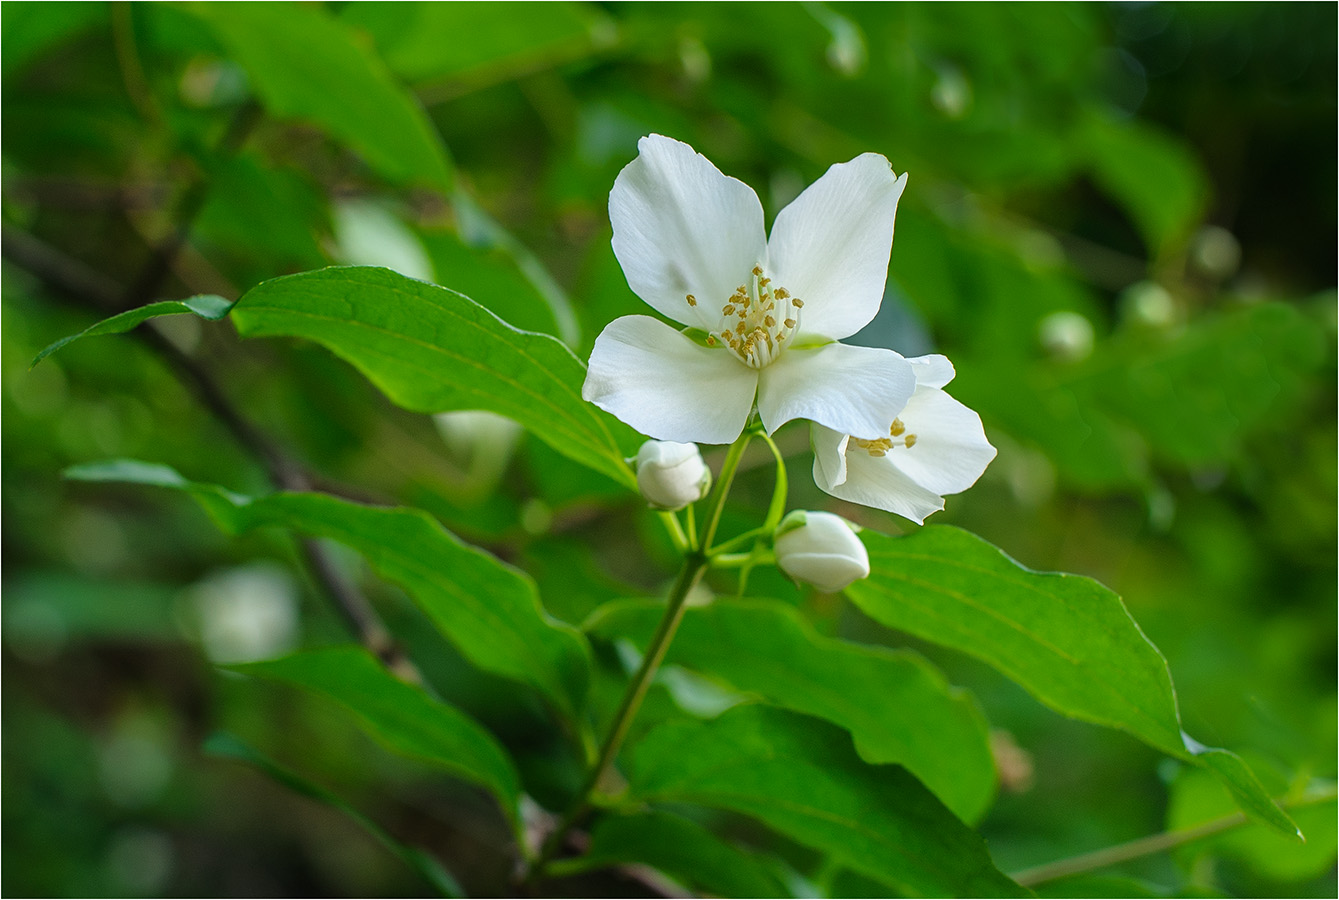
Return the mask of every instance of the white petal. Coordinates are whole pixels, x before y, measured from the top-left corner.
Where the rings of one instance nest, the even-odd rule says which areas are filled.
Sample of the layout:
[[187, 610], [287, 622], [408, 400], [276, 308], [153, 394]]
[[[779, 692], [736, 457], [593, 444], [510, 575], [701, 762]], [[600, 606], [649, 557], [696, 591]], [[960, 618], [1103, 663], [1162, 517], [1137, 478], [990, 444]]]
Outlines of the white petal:
[[773, 282], [804, 302], [799, 324], [800, 336], [840, 339], [853, 334], [873, 319], [882, 302], [894, 232], [896, 210], [907, 176], [896, 177], [885, 157], [868, 152], [846, 163], [835, 165], [777, 215], [768, 245]]
[[[689, 145], [660, 135], [651, 135], [639, 141], [639, 155], [620, 172], [611, 191], [609, 209], [613, 232], [612, 246], [632, 290], [657, 311], [674, 320], [710, 331], [720, 327], [722, 306], [738, 286], [747, 282], [753, 266], [767, 263], [763, 210], [755, 192], [745, 184], [724, 174]], [[685, 297], [691, 293], [698, 302], [691, 308]]]
[[826, 491], [844, 482], [847, 478], [846, 451], [850, 440], [850, 436], [814, 423], [811, 427], [811, 444], [815, 457], [814, 478], [819, 487]]
[[926, 489], [939, 494], [951, 494], [963, 491], [976, 482], [997, 452], [986, 438], [980, 418], [975, 412], [937, 388], [919, 387], [899, 416], [908, 434], [916, 434], [916, 440], [913, 447], [894, 447], [885, 458], [908, 477]]
[[902, 356], [890, 350], [831, 343], [817, 348], [784, 350], [776, 361], [761, 370], [758, 406], [763, 424], [770, 434], [786, 422], [798, 418], [809, 419], [839, 432], [869, 439], [886, 435], [893, 420], [903, 409], [916, 387], [913, 369]]
[[727, 350], [703, 347], [656, 319], [642, 315], [617, 318], [604, 329], [595, 342], [581, 396], [652, 438], [677, 442], [717, 444], [729, 443], [739, 436], [751, 412], [757, 384], [756, 372], [736, 360]]
[[906, 359], [912, 366], [915, 374], [918, 387], [942, 388], [953, 380], [956, 373], [952, 363], [942, 355], [935, 354]]
[[817, 460], [815, 466], [815, 481], [821, 489], [835, 497], [862, 505], [887, 510], [921, 524], [928, 515], [944, 508], [943, 498], [938, 494], [919, 485], [890, 462], [893, 450], [885, 458], [873, 457], [858, 448], [852, 448], [847, 457], [847, 478], [843, 483], [829, 487], [819, 480]]

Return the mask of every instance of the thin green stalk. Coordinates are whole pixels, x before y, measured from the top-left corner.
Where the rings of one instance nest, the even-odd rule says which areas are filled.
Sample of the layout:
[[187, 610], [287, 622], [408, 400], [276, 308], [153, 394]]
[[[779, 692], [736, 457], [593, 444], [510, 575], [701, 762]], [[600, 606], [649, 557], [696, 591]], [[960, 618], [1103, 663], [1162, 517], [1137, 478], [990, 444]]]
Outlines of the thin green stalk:
[[[1168, 831], [1013, 873], [1011, 877], [1021, 885], [1028, 887], [1098, 870], [1143, 857], [1160, 853], [1246, 825], [1250, 820], [1242, 813], [1236, 813], [1190, 828]], [[1333, 788], [1327, 791], [1307, 795], [1292, 802], [1279, 801], [1285, 810], [1335, 800], [1336, 792]]]
[[663, 511], [659, 515], [668, 532], [677, 551], [684, 554], [692, 547], [691, 538], [684, 531], [675, 512]]
[[717, 529], [724, 506], [724, 501], [729, 491], [742, 456], [752, 436], [752, 432], [745, 430], [729, 449], [710, 501], [712, 510], [698, 545], [699, 551], [705, 554], [709, 551]]
[[611, 728], [602, 745], [598, 756], [572, 806], [547, 839], [530, 867], [526, 882], [531, 884], [538, 879], [568, 834], [590, 810], [592, 797], [617, 754], [682, 618], [686, 599], [707, 568], [707, 561], [700, 551], [692, 551], [686, 557], [669, 597], [667, 609], [614, 716]]
[[[541, 877], [568, 834], [590, 811], [592, 797], [612, 765], [681, 621], [688, 596], [709, 567], [707, 551], [715, 534], [729, 489], [751, 434], [746, 432], [729, 447], [719, 479], [710, 499], [711, 513], [699, 541], [685, 552], [682, 566], [669, 595], [666, 612], [650, 642], [641, 663], [620, 703], [596, 760], [571, 807], [548, 837], [528, 867], [524, 881], [531, 885]], [[674, 518], [675, 529], [680, 525]]]

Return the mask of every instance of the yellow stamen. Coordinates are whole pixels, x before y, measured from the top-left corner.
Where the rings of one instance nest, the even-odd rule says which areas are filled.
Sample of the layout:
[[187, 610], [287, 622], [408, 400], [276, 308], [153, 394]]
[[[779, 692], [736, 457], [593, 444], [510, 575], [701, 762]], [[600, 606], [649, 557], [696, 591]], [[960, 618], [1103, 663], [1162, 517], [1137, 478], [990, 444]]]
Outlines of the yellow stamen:
[[895, 437], [903, 434], [905, 430], [905, 425], [897, 418], [895, 418], [890, 427], [890, 434]]
[[688, 294], [686, 297], [687, 302], [690, 307], [693, 307], [697, 305], [697, 301], [694, 295]]
[[917, 436], [914, 434], [908, 434], [905, 439], [905, 446], [909, 449], [914, 446], [917, 441]]

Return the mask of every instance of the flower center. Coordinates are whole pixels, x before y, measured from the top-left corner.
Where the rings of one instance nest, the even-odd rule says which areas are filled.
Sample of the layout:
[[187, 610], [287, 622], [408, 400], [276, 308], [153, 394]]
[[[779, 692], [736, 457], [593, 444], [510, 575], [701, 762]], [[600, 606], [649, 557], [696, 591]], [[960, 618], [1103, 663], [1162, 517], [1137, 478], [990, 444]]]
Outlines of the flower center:
[[[708, 336], [707, 343], [713, 345], [719, 341], [727, 346], [741, 362], [758, 370], [774, 361], [783, 348], [784, 342], [792, 337], [796, 330], [803, 301], [794, 297], [783, 287], [773, 285], [761, 266], [754, 266], [748, 283], [739, 286], [722, 308], [722, 327]], [[686, 295], [689, 306], [696, 306], [697, 300], [693, 295]]]
[[851, 443], [865, 450], [873, 457], [884, 457], [891, 448], [900, 446], [909, 449], [914, 446], [917, 441], [917, 435], [905, 433], [905, 426], [900, 419], [895, 418], [890, 427], [890, 436], [871, 440], [852, 438]]

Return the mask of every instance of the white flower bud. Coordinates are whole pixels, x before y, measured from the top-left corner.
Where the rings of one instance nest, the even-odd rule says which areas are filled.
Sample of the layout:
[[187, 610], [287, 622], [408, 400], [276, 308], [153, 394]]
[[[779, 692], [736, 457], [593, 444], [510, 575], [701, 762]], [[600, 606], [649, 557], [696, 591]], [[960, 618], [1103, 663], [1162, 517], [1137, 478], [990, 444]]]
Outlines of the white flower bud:
[[831, 513], [797, 510], [788, 514], [777, 527], [774, 547], [777, 564], [783, 572], [795, 580], [808, 583], [827, 593], [835, 593], [870, 574], [870, 566], [867, 550], [854, 531], [854, 526], [841, 517]]
[[703, 498], [709, 489], [712, 475], [702, 458], [696, 444], [649, 440], [639, 450], [635, 463], [638, 486], [642, 495], [652, 507], [663, 510], [679, 510]]

